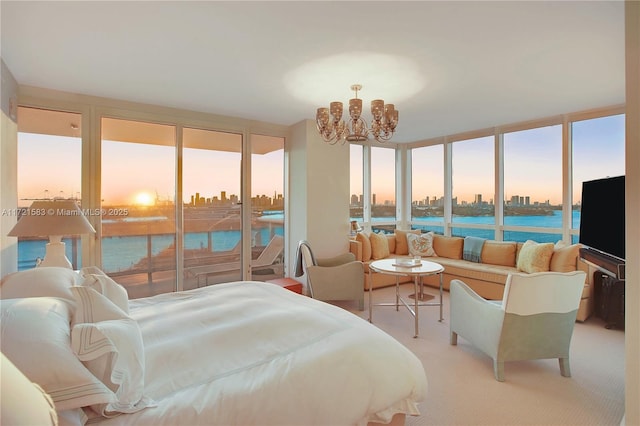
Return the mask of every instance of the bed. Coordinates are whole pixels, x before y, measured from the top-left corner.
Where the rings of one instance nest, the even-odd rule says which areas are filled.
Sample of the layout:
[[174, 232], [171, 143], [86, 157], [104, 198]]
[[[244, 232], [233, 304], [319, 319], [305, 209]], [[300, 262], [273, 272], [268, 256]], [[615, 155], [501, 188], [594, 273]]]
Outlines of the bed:
[[[30, 380], [39, 384], [52, 397], [62, 424], [138, 425], [283, 425], [287, 424], [322, 425], [360, 425], [396, 421], [404, 415], [419, 415], [417, 405], [426, 396], [427, 382], [423, 366], [416, 356], [390, 336], [359, 317], [338, 307], [305, 297], [269, 283], [248, 281], [229, 283], [128, 301], [122, 287], [95, 269], [80, 275], [55, 268], [37, 268], [27, 277], [13, 274], [2, 281], [2, 351]], [[77, 383], [59, 385], [51, 372], [67, 362], [74, 374], [82, 368], [84, 378]], [[54, 340], [54, 350], [40, 346], [44, 341]], [[51, 276], [65, 285], [49, 285]], [[62, 351], [65, 361], [53, 360]]]

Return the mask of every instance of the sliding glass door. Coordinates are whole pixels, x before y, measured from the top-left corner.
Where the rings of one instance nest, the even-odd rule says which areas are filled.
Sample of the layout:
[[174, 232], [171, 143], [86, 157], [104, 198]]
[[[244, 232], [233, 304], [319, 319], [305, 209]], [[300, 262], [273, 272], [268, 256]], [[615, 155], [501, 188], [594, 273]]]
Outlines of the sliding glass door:
[[175, 204], [176, 174], [176, 130], [174, 126], [110, 118], [102, 118], [101, 168], [101, 239], [102, 269], [126, 287], [131, 299], [176, 290], [176, 208]]
[[284, 276], [284, 222], [285, 218], [284, 201], [284, 138], [252, 134], [251, 139], [251, 243], [252, 248], [251, 275], [252, 279], [262, 281], [275, 278], [280, 278]]
[[[17, 181], [18, 209], [3, 212], [3, 214], [15, 215], [19, 221], [25, 214], [29, 214], [29, 208], [34, 201], [61, 199], [72, 200], [80, 204], [81, 196], [81, 161], [82, 155], [81, 124], [82, 118], [80, 113], [26, 107], [18, 107], [18, 142]], [[45, 256], [48, 238], [41, 236], [21, 236], [18, 240], [18, 270], [34, 268]], [[81, 237], [77, 236], [62, 236], [65, 243], [65, 254], [75, 269], [82, 267]]]
[[185, 128], [183, 132], [182, 169], [182, 183], [184, 245], [183, 254], [184, 274], [183, 289], [189, 289], [223, 282], [236, 281], [242, 279], [242, 218], [241, 185], [242, 157], [243, 138], [241, 134], [229, 133], [191, 128]]

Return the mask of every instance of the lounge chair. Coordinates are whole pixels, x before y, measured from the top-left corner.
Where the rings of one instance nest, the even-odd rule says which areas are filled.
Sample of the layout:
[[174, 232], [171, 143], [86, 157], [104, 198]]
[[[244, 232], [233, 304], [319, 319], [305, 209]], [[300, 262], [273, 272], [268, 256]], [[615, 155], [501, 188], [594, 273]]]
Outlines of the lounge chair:
[[[278, 235], [274, 235], [267, 245], [258, 257], [251, 262], [252, 272], [269, 268], [277, 269], [281, 274], [283, 270], [282, 255], [284, 247], [284, 240], [282, 236]], [[205, 278], [205, 285], [208, 285], [208, 277], [240, 270], [241, 264], [240, 260], [235, 262], [220, 263], [193, 267], [186, 269], [188, 276], [196, 278], [197, 282], [197, 287], [201, 287], [201, 278]]]

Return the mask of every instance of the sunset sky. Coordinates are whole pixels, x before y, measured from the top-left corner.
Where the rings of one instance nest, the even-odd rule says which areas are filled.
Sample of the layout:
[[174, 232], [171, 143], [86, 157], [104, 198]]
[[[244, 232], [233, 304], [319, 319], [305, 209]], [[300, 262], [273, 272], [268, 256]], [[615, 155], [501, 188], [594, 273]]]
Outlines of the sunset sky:
[[[129, 143], [105, 142], [103, 146], [103, 199], [105, 204], [132, 203], [140, 193], [156, 195], [162, 200], [173, 199], [175, 188], [175, 149], [171, 147]], [[18, 194], [20, 206], [28, 206], [33, 198], [80, 196], [81, 166], [81, 147], [79, 138], [19, 133], [18, 156]], [[561, 168], [560, 125], [505, 135], [505, 196], [508, 200], [512, 195], [530, 196], [532, 202], [549, 200], [553, 204], [560, 203]], [[574, 202], [579, 201], [582, 181], [624, 174], [624, 115], [574, 123], [573, 127], [574, 161]], [[227, 196], [240, 193], [240, 154], [188, 148], [184, 155], [184, 202], [197, 192], [206, 197], [219, 196], [221, 191], [226, 191]], [[493, 197], [493, 138], [482, 140], [456, 142], [453, 147], [453, 174], [454, 194], [460, 201], [473, 201], [475, 194], [481, 193], [486, 202]], [[414, 151], [414, 171], [413, 198], [442, 196], [443, 174], [442, 145]], [[252, 196], [283, 194], [283, 156], [281, 150], [270, 154], [253, 156]], [[376, 149], [373, 155], [372, 185], [378, 202], [395, 199], [394, 155], [392, 150]], [[362, 178], [362, 168], [356, 168], [353, 172], [351, 188]]]

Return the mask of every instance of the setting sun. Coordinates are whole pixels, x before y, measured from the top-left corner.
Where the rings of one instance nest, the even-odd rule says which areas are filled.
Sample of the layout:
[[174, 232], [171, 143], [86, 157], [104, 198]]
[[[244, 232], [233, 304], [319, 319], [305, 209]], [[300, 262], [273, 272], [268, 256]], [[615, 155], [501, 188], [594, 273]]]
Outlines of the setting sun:
[[150, 206], [155, 204], [155, 200], [153, 195], [147, 192], [139, 192], [135, 197], [135, 204], [143, 206]]

